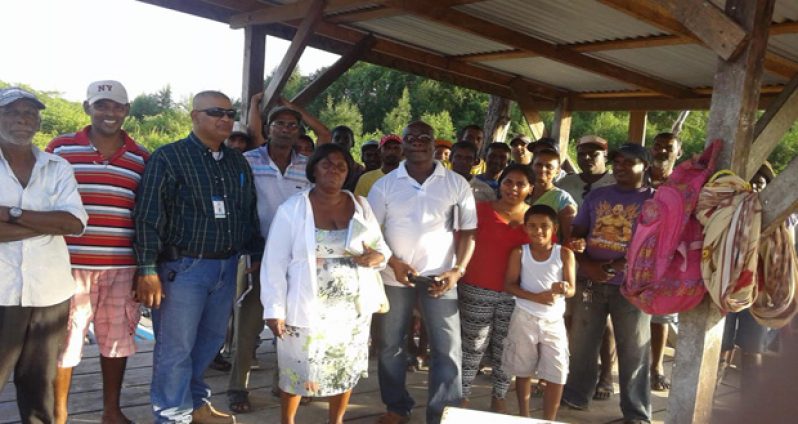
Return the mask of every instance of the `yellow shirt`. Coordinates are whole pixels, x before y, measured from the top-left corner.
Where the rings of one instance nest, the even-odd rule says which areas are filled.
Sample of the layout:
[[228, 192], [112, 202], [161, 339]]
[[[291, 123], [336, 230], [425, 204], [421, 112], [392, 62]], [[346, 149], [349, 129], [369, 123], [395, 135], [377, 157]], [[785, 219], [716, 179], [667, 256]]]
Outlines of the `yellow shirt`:
[[367, 197], [370, 190], [372, 186], [377, 180], [385, 175], [380, 168], [374, 170], [366, 172], [360, 176], [356, 185], [354, 192], [357, 196]]

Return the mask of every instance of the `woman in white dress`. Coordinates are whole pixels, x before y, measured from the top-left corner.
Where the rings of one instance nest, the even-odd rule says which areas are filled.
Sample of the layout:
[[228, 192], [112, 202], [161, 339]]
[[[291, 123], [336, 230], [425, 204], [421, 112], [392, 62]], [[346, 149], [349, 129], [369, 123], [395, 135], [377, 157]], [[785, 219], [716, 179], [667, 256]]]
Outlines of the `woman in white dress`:
[[319, 147], [310, 158], [307, 167], [307, 177], [316, 187], [292, 196], [278, 208], [271, 226], [261, 273], [262, 288], [261, 295], [267, 327], [278, 337], [277, 346], [282, 423], [293, 424], [301, 396], [330, 397], [329, 423], [341, 423], [353, 388], [368, 370], [368, 344], [371, 315], [383, 307], [384, 291], [377, 271], [385, 266], [390, 252], [382, 237], [379, 226], [366, 200], [342, 189], [354, 170], [354, 161], [346, 150], [336, 144], [326, 144]]

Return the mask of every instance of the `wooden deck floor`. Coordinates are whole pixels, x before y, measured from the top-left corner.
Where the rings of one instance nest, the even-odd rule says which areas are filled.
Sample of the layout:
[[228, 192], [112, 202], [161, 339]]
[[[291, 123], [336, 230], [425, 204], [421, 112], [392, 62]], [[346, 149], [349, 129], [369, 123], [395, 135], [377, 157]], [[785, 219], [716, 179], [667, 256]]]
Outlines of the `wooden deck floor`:
[[[99, 423], [102, 410], [101, 376], [97, 347], [86, 346], [84, 359], [75, 370], [70, 400], [70, 422], [75, 424], [86, 423]], [[149, 387], [151, 376], [152, 342], [139, 343], [139, 352], [129, 359], [122, 397], [122, 405], [127, 416], [140, 424], [152, 422], [149, 400]], [[246, 424], [253, 423], [266, 424], [279, 423], [279, 407], [277, 399], [271, 396], [272, 366], [275, 356], [269, 341], [262, 344], [257, 356], [263, 367], [252, 372], [250, 384], [253, 413], [237, 415], [238, 422]], [[376, 362], [372, 360], [369, 378], [361, 381], [355, 389], [346, 417], [347, 423], [370, 424], [383, 412], [376, 375]], [[616, 385], [616, 393], [609, 401], [593, 402], [589, 411], [575, 411], [564, 408], [560, 410], [559, 421], [575, 423], [609, 423], [621, 418]], [[424, 423], [427, 373], [408, 373], [408, 384], [411, 392], [418, 403], [412, 414], [412, 423]], [[735, 406], [738, 398], [737, 375], [733, 371], [719, 389], [716, 396], [716, 410], [727, 411]], [[205, 375], [214, 393], [212, 403], [221, 409], [227, 409], [226, 393], [228, 374], [210, 369]], [[0, 424], [19, 422], [13, 384], [8, 384], [0, 394]], [[323, 400], [319, 400], [300, 408], [298, 416], [298, 423], [326, 423], [327, 405]], [[475, 383], [471, 406], [475, 409], [488, 411], [490, 402], [490, 382], [488, 376], [480, 375]], [[654, 392], [652, 398], [655, 424], [664, 421], [668, 394]], [[514, 390], [508, 394], [508, 405], [513, 413], [517, 412]], [[534, 416], [540, 417], [540, 399], [533, 399]], [[669, 373], [671, 364], [669, 355], [667, 367]]]

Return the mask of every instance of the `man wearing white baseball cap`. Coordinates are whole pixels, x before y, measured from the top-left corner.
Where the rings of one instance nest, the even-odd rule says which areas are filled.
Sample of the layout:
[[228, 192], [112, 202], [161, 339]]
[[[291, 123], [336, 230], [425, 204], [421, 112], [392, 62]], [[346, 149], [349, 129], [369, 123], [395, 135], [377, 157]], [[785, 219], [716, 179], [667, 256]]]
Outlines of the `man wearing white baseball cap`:
[[46, 150], [64, 159], [72, 165], [82, 200], [89, 214], [89, 222], [82, 237], [65, 237], [69, 248], [72, 276], [75, 282], [75, 294], [71, 302], [66, 338], [58, 359], [58, 370], [55, 382], [55, 424], [65, 423], [67, 418], [67, 404], [73, 368], [79, 364], [86, 334], [90, 323], [94, 323], [94, 332], [99, 349], [103, 378], [103, 423], [124, 423], [129, 422], [120, 409], [119, 400], [127, 358], [135, 353], [134, 331], [139, 320], [139, 305], [133, 298], [132, 289], [136, 263], [133, 247], [134, 224], [132, 214], [136, 193], [149, 153], [132, 139], [122, 128], [130, 109], [126, 89], [117, 81], [106, 80], [90, 83], [83, 107], [90, 120], [90, 124], [78, 132], [61, 135], [52, 140]]
[[72, 168], [64, 159], [39, 150], [32, 142], [41, 125], [40, 111], [46, 107], [33, 94], [19, 88], [0, 89], [0, 210], [0, 276], [0, 346], [0, 392], [13, 374], [20, 420], [24, 423], [36, 422], [48, 423], [53, 421], [53, 383], [56, 372], [56, 359], [65, 334], [70, 300], [74, 293], [70, 272], [69, 253], [63, 235], [82, 233], [88, 219], [80, 198]]

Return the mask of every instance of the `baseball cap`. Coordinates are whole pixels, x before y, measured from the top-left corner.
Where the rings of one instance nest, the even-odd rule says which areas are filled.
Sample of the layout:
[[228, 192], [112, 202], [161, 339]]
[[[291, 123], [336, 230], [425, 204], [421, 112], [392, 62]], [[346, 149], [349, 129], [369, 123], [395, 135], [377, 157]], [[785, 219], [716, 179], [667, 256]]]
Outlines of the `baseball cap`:
[[559, 143], [555, 140], [549, 137], [545, 137], [527, 145], [527, 149], [531, 152], [539, 151], [540, 152], [547, 151], [555, 153], [559, 155], [560, 151], [559, 147]]
[[100, 100], [107, 99], [123, 105], [129, 103], [128, 96], [125, 88], [120, 82], [112, 80], [103, 80], [94, 82], [89, 85], [87, 91], [86, 100], [90, 106], [91, 105]]
[[18, 87], [11, 87], [0, 90], [0, 108], [9, 105], [15, 101], [24, 99], [33, 102], [39, 110], [45, 109], [45, 105], [33, 94], [25, 90]]
[[435, 142], [435, 147], [443, 146], [449, 148], [450, 150], [453, 144], [451, 141], [443, 139], [436, 139]]
[[380, 140], [379, 145], [381, 147], [385, 145], [386, 143], [391, 142], [402, 143], [402, 138], [399, 136], [395, 134], [388, 134], [383, 136]]
[[630, 158], [635, 158], [647, 163], [647, 164], [651, 163], [651, 158], [649, 149], [646, 148], [639, 144], [633, 143], [624, 143], [614, 150], [609, 153], [608, 159], [613, 160], [619, 154], [623, 155]]
[[361, 151], [366, 148], [372, 146], [379, 148], [380, 145], [378, 141], [374, 140], [370, 140], [366, 142], [361, 146]]
[[302, 123], [302, 116], [300, 112], [296, 110], [286, 106], [277, 106], [272, 109], [269, 113], [267, 121], [267, 125], [271, 125], [271, 123], [275, 120], [277, 116], [281, 114], [286, 113], [293, 115], [296, 119], [298, 123]]
[[607, 140], [606, 140], [601, 137], [594, 135], [585, 135], [578, 140], [576, 147], [584, 145], [593, 145], [597, 146], [602, 150], [608, 150], [608, 144]]
[[250, 137], [246, 126], [240, 122], [234, 122], [233, 128], [231, 134], [231, 136], [236, 135], [240, 135], [246, 137], [248, 140]]
[[512, 146], [518, 142], [518, 141], [522, 142], [525, 147], [531, 143], [531, 139], [528, 137], [524, 135], [519, 134], [519, 135], [514, 136], [510, 141], [509, 145]]

